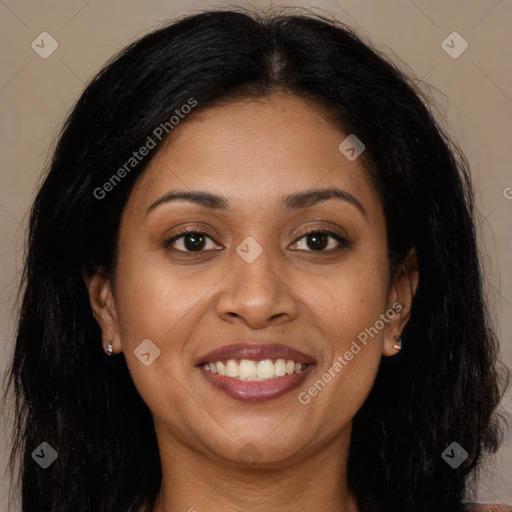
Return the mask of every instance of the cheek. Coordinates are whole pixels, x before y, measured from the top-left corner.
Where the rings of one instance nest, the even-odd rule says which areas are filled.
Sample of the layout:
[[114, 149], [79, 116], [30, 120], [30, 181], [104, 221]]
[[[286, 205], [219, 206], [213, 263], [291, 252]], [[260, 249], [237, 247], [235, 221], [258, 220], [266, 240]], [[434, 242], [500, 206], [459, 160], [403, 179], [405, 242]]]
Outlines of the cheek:
[[348, 340], [354, 339], [365, 329], [373, 325], [386, 308], [386, 301], [388, 278], [386, 265], [376, 258], [363, 256], [355, 252], [351, 257], [341, 264], [332, 267], [328, 274], [320, 276], [305, 276], [303, 286], [307, 286], [307, 292], [306, 296], [310, 307], [315, 313], [322, 325], [327, 328], [334, 342], [341, 351]]
[[[177, 383], [183, 382], [185, 378], [184, 352], [187, 342], [201, 318], [201, 299], [216, 281], [212, 279], [194, 279], [191, 273], [187, 278], [169, 266], [141, 251], [136, 251], [132, 248], [119, 253], [116, 282], [116, 306], [122, 350], [134, 382], [144, 400], [153, 411], [164, 406], [165, 389], [173, 391], [173, 400], [176, 405], [182, 400]], [[143, 352], [140, 347], [145, 347]]]
[[354, 416], [364, 402], [374, 383], [382, 355], [382, 347], [384, 330], [372, 330], [386, 309], [387, 273], [387, 263], [373, 256], [364, 256], [379, 254], [375, 251], [356, 254], [341, 265], [335, 266], [329, 276], [315, 277], [315, 286], [309, 288], [308, 299], [311, 310], [315, 312], [323, 336], [328, 342], [324, 341], [325, 357], [320, 363], [318, 374], [312, 386], [304, 391], [301, 404], [310, 400], [316, 402], [316, 410], [325, 411], [324, 421], [331, 421], [334, 429]]
[[208, 279], [195, 279], [190, 271], [187, 275], [166, 263], [164, 258], [156, 258], [139, 251], [128, 251], [120, 257], [118, 267], [118, 285], [116, 289], [116, 307], [120, 324], [125, 328], [122, 343], [133, 349], [133, 344], [147, 338], [152, 339], [161, 349], [178, 348], [179, 333], [186, 335], [186, 327], [190, 322], [189, 317], [193, 317], [199, 303], [205, 292], [213, 283], [207, 283]]

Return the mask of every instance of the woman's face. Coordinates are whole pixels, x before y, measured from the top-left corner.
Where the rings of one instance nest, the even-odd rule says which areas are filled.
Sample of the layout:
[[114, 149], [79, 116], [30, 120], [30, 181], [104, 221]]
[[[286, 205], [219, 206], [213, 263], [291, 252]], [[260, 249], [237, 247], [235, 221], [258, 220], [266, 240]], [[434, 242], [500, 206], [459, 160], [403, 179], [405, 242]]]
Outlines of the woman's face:
[[[277, 93], [263, 99], [242, 101], [193, 113], [172, 131], [172, 139], [160, 150], [136, 184], [122, 214], [115, 285], [97, 276], [102, 305], [94, 305], [106, 339], [114, 338], [114, 352], [122, 351], [137, 389], [151, 411], [160, 443], [205, 454], [209, 459], [251, 460], [274, 464], [306, 458], [337, 439], [349, 439], [352, 419], [371, 390], [382, 355], [395, 355], [394, 337], [404, 329], [411, 298], [411, 281], [406, 277], [394, 281], [388, 273], [386, 226], [381, 203], [358, 158], [350, 160], [337, 148], [348, 135], [331, 126], [310, 104], [294, 96]], [[204, 193], [203, 200], [171, 199], [170, 193]], [[255, 373], [265, 380], [240, 380], [236, 372], [250, 378]], [[307, 363], [306, 369], [292, 374], [301, 367], [287, 361]], [[316, 194], [326, 189], [339, 191], [338, 195]], [[212, 370], [204, 370], [204, 363], [212, 363]], [[181, 237], [185, 229], [194, 232]], [[210, 351], [227, 348], [209, 356]]]

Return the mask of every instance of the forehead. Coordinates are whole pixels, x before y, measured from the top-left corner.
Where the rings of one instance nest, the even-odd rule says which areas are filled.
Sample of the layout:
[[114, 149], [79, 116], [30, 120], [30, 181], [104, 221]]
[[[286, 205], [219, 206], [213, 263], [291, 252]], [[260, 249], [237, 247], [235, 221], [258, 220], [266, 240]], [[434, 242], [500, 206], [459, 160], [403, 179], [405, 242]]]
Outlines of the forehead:
[[298, 97], [280, 92], [264, 98], [243, 100], [211, 107], [193, 113], [175, 127], [134, 188], [130, 202], [143, 210], [168, 190], [204, 190], [227, 197], [232, 209], [251, 210], [253, 214], [258, 214], [281, 201], [282, 197], [300, 191], [332, 187], [342, 189], [358, 198], [370, 215], [382, 216], [380, 201], [359, 159], [350, 161], [338, 148], [348, 135], [336, 128], [310, 103]]

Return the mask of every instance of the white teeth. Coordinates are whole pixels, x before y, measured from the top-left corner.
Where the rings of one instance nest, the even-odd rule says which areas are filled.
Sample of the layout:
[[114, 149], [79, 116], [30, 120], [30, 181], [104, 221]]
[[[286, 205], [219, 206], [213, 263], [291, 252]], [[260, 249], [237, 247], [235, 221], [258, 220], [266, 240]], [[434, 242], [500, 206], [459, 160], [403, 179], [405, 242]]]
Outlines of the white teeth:
[[239, 376], [239, 372], [238, 365], [234, 359], [231, 359], [227, 361], [226, 368], [226, 376], [231, 377], [237, 377]]
[[299, 372], [303, 370], [307, 365], [290, 360], [278, 359], [274, 362], [270, 359], [261, 360], [257, 363], [254, 361], [246, 359], [241, 359], [239, 364], [235, 359], [229, 359], [225, 363], [220, 361], [216, 362], [204, 363], [203, 368], [215, 374], [217, 373], [222, 376], [230, 377], [245, 381], [259, 381], [272, 379]]
[[257, 366], [257, 377], [262, 378], [270, 378], [275, 376], [274, 371], [274, 365], [270, 359], [265, 359], [267, 360], [260, 361]]
[[283, 359], [278, 359], [274, 365], [274, 368], [275, 376], [282, 376], [286, 375], [286, 361]]
[[256, 365], [254, 361], [242, 359], [239, 365], [239, 375], [242, 379], [255, 378], [257, 375]]
[[221, 362], [217, 362], [216, 364], [218, 373], [219, 375], [224, 376], [226, 375], [226, 366]]

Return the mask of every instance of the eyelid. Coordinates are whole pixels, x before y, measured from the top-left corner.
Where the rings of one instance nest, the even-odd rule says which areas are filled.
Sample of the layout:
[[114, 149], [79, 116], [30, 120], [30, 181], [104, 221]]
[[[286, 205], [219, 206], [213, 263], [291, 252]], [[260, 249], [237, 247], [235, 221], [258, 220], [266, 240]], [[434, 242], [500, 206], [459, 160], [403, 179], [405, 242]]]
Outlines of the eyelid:
[[188, 228], [183, 228], [180, 232], [170, 238], [166, 239], [163, 243], [164, 248], [171, 249], [176, 251], [180, 253], [195, 253], [199, 254], [208, 251], [203, 250], [199, 251], [189, 251], [172, 248], [171, 245], [178, 240], [184, 238], [188, 234], [197, 234], [201, 235], [215, 243], [217, 245], [221, 245], [211, 236], [206, 232], [198, 228], [194, 228], [186, 227]]
[[349, 247], [350, 244], [346, 236], [339, 233], [333, 230], [328, 229], [324, 228], [313, 228], [304, 232], [295, 239], [294, 244], [301, 240], [310, 234], [320, 233], [334, 239], [338, 243], [338, 247], [333, 248], [326, 250], [317, 251], [313, 250], [307, 250], [303, 252], [322, 253], [327, 254], [338, 251], [345, 248]]
[[[297, 250], [300, 251], [318, 253], [332, 253], [348, 247], [350, 244], [346, 236], [339, 233], [333, 230], [325, 228], [318, 227], [316, 228], [310, 228], [296, 235], [293, 244], [297, 244], [302, 239], [311, 234], [315, 234], [320, 233], [334, 239], [338, 243], [338, 247], [333, 248], [326, 250], [318, 250], [320, 251], [299, 249]], [[164, 247], [168, 249], [170, 248], [180, 253], [185, 253], [190, 254], [194, 253], [199, 254], [211, 251], [211, 249], [207, 250], [191, 251], [172, 248], [170, 247], [174, 242], [183, 238], [188, 234], [199, 234], [210, 240], [218, 246], [222, 245], [206, 232], [199, 228], [191, 227], [187, 227], [182, 229], [179, 233], [164, 241]], [[216, 248], [215, 250], [220, 250]]]

